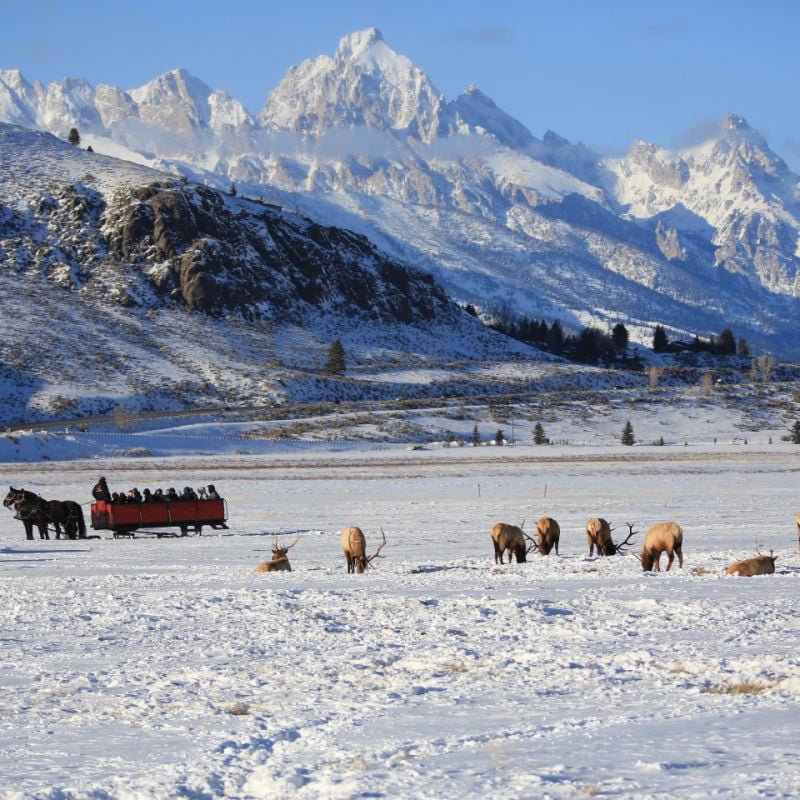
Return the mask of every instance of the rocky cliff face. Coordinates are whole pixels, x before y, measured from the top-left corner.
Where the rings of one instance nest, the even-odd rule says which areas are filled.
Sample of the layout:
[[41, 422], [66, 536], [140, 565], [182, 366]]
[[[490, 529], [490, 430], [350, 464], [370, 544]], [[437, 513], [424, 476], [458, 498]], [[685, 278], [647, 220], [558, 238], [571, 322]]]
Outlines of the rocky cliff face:
[[252, 201], [232, 199], [208, 188], [167, 182], [131, 189], [114, 196], [104, 215], [101, 233], [111, 255], [142, 270], [158, 294], [184, 304], [190, 309], [218, 315], [236, 309], [250, 315], [296, 312], [300, 306], [323, 307], [330, 311], [359, 313], [369, 317], [408, 323], [454, 313], [450, 303], [431, 277], [389, 260], [364, 238], [346, 230], [323, 226]]
[[147, 170], [133, 170], [104, 157], [89, 154], [46, 136], [0, 125], [0, 145], [4, 162], [12, 165], [0, 183], [7, 206], [0, 207], [0, 265], [5, 271], [49, 281], [69, 290], [90, 293], [102, 300], [129, 307], [171, 304], [216, 316], [237, 312], [252, 319], [326, 312], [356, 314], [373, 319], [405, 323], [451, 317], [458, 312], [431, 277], [387, 257], [362, 236], [346, 230], [323, 225], [276, 207], [162, 176]]

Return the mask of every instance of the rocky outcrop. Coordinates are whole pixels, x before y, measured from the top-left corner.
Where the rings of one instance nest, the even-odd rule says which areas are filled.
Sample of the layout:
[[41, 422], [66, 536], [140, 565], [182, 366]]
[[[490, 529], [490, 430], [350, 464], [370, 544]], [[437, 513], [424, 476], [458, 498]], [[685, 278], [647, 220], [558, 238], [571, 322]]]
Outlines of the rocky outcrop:
[[275, 311], [287, 313], [300, 306], [319, 307], [408, 323], [455, 313], [441, 288], [427, 275], [392, 261], [363, 237], [346, 230], [324, 226], [251, 201], [225, 196], [209, 188], [164, 181], [120, 192], [109, 204], [101, 227], [110, 255], [136, 267], [158, 293], [191, 309], [216, 315], [238, 310], [252, 316]]

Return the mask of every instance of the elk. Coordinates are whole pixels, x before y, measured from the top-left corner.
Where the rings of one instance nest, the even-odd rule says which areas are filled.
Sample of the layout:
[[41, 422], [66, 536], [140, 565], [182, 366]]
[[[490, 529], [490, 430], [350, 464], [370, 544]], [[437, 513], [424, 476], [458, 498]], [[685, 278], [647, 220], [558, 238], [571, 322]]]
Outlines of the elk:
[[731, 565], [726, 571], [726, 575], [736, 575], [744, 577], [759, 575], [773, 574], [775, 571], [775, 562], [779, 556], [773, 556], [772, 551], [768, 557], [759, 553], [758, 556], [742, 560]]
[[382, 541], [375, 553], [371, 556], [366, 556], [366, 539], [361, 529], [355, 526], [346, 526], [341, 532], [341, 546], [347, 562], [347, 572], [361, 574], [368, 569], [375, 558], [380, 557], [380, 551], [386, 543], [386, 535], [381, 527]]
[[494, 545], [495, 563], [503, 563], [503, 553], [507, 551], [509, 564], [514, 554], [518, 563], [525, 563], [527, 553], [526, 544], [526, 538], [521, 526], [516, 526], [503, 523], [496, 523], [491, 530], [491, 537]]
[[654, 524], [647, 532], [640, 559], [644, 571], [660, 571], [660, 560], [661, 554], [666, 552], [668, 556], [666, 571], [670, 570], [676, 553], [679, 560], [679, 565], [682, 569], [683, 561], [682, 553], [683, 533], [681, 526], [673, 521]]
[[261, 562], [255, 567], [254, 572], [262, 573], [280, 571], [284, 571], [291, 572], [292, 570], [287, 553], [299, 540], [299, 536], [290, 545], [283, 547], [279, 538], [276, 538], [272, 549], [272, 558]]
[[541, 555], [548, 555], [554, 547], [557, 556], [560, 536], [560, 526], [553, 518], [545, 516], [539, 519], [537, 523], [538, 539], [537, 544], [537, 548]]
[[589, 546], [589, 556], [592, 557], [596, 546], [598, 556], [611, 556], [624, 553], [624, 549], [631, 544], [630, 540], [637, 533], [634, 529], [634, 524], [624, 523], [628, 526], [629, 532], [625, 540], [615, 543], [610, 535], [614, 530], [604, 518], [593, 518], [588, 521], [586, 528], [587, 539]]

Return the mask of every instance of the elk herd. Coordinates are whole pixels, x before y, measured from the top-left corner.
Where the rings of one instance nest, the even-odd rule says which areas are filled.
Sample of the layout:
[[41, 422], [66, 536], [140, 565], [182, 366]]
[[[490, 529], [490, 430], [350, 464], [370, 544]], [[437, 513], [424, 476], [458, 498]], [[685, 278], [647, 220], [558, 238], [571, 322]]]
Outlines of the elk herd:
[[[496, 523], [491, 530], [495, 564], [503, 564], [506, 554], [510, 565], [513, 557], [519, 563], [525, 563], [531, 551], [547, 557], [552, 551], [559, 555], [560, 526], [553, 517], [543, 516], [536, 522], [536, 539], [523, 531], [525, 520], [518, 526], [505, 523]], [[644, 572], [660, 572], [661, 555], [666, 555], [666, 571], [670, 570], [677, 555], [679, 568], [683, 568], [683, 528], [673, 520], [655, 524], [647, 530], [638, 559]], [[611, 535], [614, 530], [605, 518], [591, 518], [585, 526], [590, 558], [596, 553], [601, 557], [624, 555], [637, 531], [632, 523], [624, 523], [628, 529], [627, 536], [615, 542]], [[367, 555], [366, 537], [360, 527], [349, 525], [341, 530], [340, 543], [346, 562], [348, 573], [364, 573], [380, 555], [387, 542], [385, 533], [381, 527], [381, 543], [372, 555]], [[777, 556], [761, 554], [757, 547], [757, 556], [734, 563], [726, 570], [726, 574], [746, 577], [774, 573]], [[254, 572], [292, 571], [287, 553], [299, 540], [298, 536], [289, 546], [283, 546], [277, 537], [272, 549], [272, 558], [258, 564]], [[796, 517], [798, 540], [800, 546], [800, 512]]]

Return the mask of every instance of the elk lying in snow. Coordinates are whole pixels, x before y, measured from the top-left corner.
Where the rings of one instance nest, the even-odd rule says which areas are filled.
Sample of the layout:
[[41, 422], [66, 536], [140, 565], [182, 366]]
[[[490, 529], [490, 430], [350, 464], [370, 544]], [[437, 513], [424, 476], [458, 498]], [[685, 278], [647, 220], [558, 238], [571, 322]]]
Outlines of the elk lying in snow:
[[540, 518], [537, 523], [538, 538], [537, 545], [537, 549], [541, 555], [547, 555], [554, 549], [557, 556], [560, 536], [560, 526], [553, 518], [545, 516]]
[[588, 521], [586, 528], [587, 539], [589, 546], [589, 557], [593, 556], [596, 547], [598, 556], [611, 556], [624, 553], [624, 548], [630, 545], [631, 538], [637, 533], [634, 529], [634, 525], [630, 523], [625, 523], [630, 530], [626, 539], [619, 543], [615, 543], [611, 536], [613, 529], [604, 518], [593, 518]]
[[503, 553], [507, 551], [509, 564], [514, 554], [518, 563], [526, 563], [526, 538], [521, 526], [516, 526], [503, 523], [496, 523], [490, 532], [494, 547], [495, 563], [503, 563]]
[[761, 555], [743, 560], [735, 563], [726, 570], [726, 574], [747, 577], [758, 575], [773, 574], [775, 571], [775, 562], [779, 556], [772, 556], [772, 550], [769, 556]]
[[288, 550], [298, 542], [300, 537], [298, 536], [291, 544], [285, 547], [282, 546], [280, 540], [276, 537], [272, 550], [272, 558], [269, 560], [264, 560], [255, 567], [254, 572], [263, 573], [277, 571], [292, 571], [288, 556]]
[[342, 530], [340, 541], [347, 563], [347, 572], [362, 573], [370, 566], [372, 561], [379, 556], [381, 550], [386, 543], [385, 533], [381, 527], [382, 543], [371, 557], [366, 555], [366, 539], [361, 529], [355, 526], [347, 526]]
[[676, 554], [679, 560], [679, 565], [682, 569], [683, 561], [682, 553], [683, 533], [682, 528], [676, 523], [671, 521], [653, 525], [647, 532], [640, 559], [644, 571], [660, 571], [660, 558], [662, 553], [667, 553], [668, 559], [666, 571], [670, 570]]

